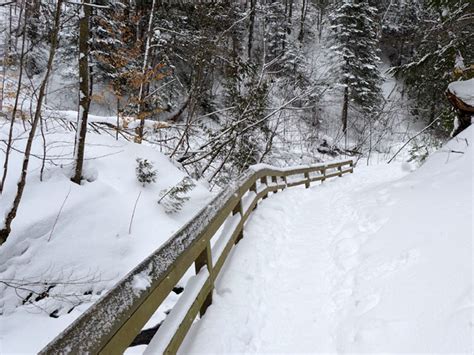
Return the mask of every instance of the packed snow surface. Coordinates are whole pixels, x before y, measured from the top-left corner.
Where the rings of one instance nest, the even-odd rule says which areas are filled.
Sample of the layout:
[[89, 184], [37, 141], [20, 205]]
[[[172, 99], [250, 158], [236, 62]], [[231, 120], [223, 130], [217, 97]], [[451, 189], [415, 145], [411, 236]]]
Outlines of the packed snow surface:
[[299, 352], [358, 353], [473, 353], [473, 261], [472, 248], [473, 154], [473, 131], [470, 127], [438, 151], [419, 169], [410, 174], [399, 165], [358, 166], [354, 174], [305, 189], [288, 189], [262, 202], [246, 226], [243, 240], [233, 250], [216, 283], [212, 305], [201, 320], [194, 323], [181, 349], [181, 353], [295, 353]]

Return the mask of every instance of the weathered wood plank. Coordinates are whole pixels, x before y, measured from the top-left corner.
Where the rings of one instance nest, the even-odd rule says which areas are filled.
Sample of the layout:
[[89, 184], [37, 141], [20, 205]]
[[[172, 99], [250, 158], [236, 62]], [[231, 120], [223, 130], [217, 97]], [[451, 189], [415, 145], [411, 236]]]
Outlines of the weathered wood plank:
[[326, 178], [322, 175], [320, 176], [318, 176], [310, 178], [311, 183], [312, 182], [325, 180], [324, 179]]
[[302, 180], [300, 181], [292, 181], [287, 184], [287, 187], [293, 187], [301, 185], [304, 185], [306, 182], [306, 180]]
[[188, 311], [177, 331], [173, 337], [170, 343], [164, 352], [164, 354], [176, 354], [178, 350], [189, 330], [189, 329], [201, 308], [206, 301], [208, 296], [212, 291], [211, 277], [209, 277], [199, 293], [196, 299]]
[[309, 188], [310, 186], [310, 181], [309, 172], [305, 172], [304, 174], [305, 180], [305, 188]]
[[[238, 203], [234, 208], [232, 212], [233, 215], [239, 214], [242, 216], [241, 220], [243, 217], [242, 200], [240, 199]], [[235, 243], [238, 243], [243, 237], [243, 228], [240, 230], [236, 240], [235, 239]]]
[[[213, 267], [212, 262], [212, 255], [210, 243], [210, 240], [205, 240], [204, 238], [204, 243], [206, 243], [206, 247], [198, 256], [195, 261], [195, 270], [197, 275], [203, 267], [207, 267], [212, 280]], [[207, 309], [212, 303], [212, 294], [213, 284], [211, 281], [211, 290], [204, 301], [200, 310], [200, 315], [203, 316]]]

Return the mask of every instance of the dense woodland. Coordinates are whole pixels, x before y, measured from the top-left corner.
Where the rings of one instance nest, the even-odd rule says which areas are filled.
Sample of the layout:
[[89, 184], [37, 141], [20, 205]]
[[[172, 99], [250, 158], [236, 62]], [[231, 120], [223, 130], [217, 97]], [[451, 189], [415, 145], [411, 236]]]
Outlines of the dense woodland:
[[[74, 154], [69, 159], [72, 181], [78, 183], [84, 178], [83, 163], [88, 148], [87, 133], [111, 135], [117, 139], [155, 146], [195, 179], [205, 178], [211, 185], [223, 186], [253, 164], [266, 163], [283, 166], [291, 164], [318, 162], [326, 156], [351, 155], [369, 162], [373, 153], [387, 153], [394, 141], [406, 141], [413, 126], [422, 129], [429, 126], [417, 147], [426, 149], [449, 137], [456, 112], [446, 99], [445, 92], [449, 82], [474, 77], [474, 4], [469, 0], [261, 0], [200, 2], [147, 0], [86, 0], [80, 1], [4, 0], [0, 5], [1, 26], [0, 61], [2, 65], [0, 101], [1, 125], [11, 127], [9, 137], [1, 142], [5, 158], [2, 163], [0, 193], [9, 172], [9, 153], [15, 149], [14, 123], [23, 124], [27, 141], [17, 193], [0, 236], [0, 243], [7, 238], [24, 190], [33, 140], [43, 137], [45, 148], [44, 161], [54, 163], [56, 156], [47, 156], [47, 131], [61, 128], [75, 133]], [[425, 156], [414, 146], [413, 156]], [[395, 84], [384, 90], [384, 85], [389, 79]], [[76, 111], [74, 119], [63, 113]]]

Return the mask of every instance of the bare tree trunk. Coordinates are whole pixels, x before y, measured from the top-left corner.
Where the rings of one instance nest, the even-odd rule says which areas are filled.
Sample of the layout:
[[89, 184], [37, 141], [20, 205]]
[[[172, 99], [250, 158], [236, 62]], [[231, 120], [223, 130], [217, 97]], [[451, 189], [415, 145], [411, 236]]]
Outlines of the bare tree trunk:
[[300, 30], [298, 35], [298, 39], [301, 43], [303, 41], [304, 37], [304, 27], [306, 16], [306, 11], [307, 5], [306, 0], [303, 0], [302, 3], [301, 13], [300, 22]]
[[148, 26], [146, 34], [146, 43], [145, 48], [144, 59], [142, 69], [142, 76], [139, 90], [138, 103], [138, 116], [140, 120], [140, 124], [138, 129], [136, 142], [141, 143], [144, 134], [145, 116], [143, 113], [144, 106], [145, 88], [145, 75], [147, 70], [148, 64], [148, 58], [151, 44], [152, 30], [154, 14], [156, 7], [156, 0], [153, 0], [151, 12], [150, 11]]
[[117, 97], [116, 106], [117, 113], [115, 114], [117, 115], [116, 120], [116, 140], [118, 140], [119, 131], [120, 127], [120, 98], [117, 92], [116, 97]]
[[23, 33], [19, 67], [19, 73], [17, 86], [15, 100], [13, 108], [12, 113], [7, 144], [5, 154], [5, 158], [3, 168], [3, 172], [2, 179], [0, 183], [0, 195], [3, 191], [8, 171], [9, 158], [13, 139], [13, 132], [14, 124], [16, 117], [21, 90], [21, 86], [23, 74], [23, 69], [25, 52], [26, 32], [26, 24], [28, 16], [27, 11], [25, 6], [24, 19], [25, 20]]
[[347, 148], [347, 132], [348, 112], [349, 91], [350, 90], [346, 82], [346, 85], [344, 89], [343, 105], [342, 112], [342, 118], [341, 116], [342, 122], [342, 129], [344, 134], [345, 140], [345, 148]]
[[[18, 39], [20, 34], [20, 30], [22, 26], [21, 21], [21, 20], [23, 16], [23, 11], [26, 9], [25, 2], [24, 0], [20, 2], [20, 6], [19, 17], [18, 15], [19, 20], [17, 26], [17, 27], [15, 30], [15, 52], [19, 51], [18, 50]], [[26, 17], [25, 20], [26, 22]]]
[[317, 23], [318, 37], [319, 41], [321, 41], [323, 26], [323, 22], [326, 11], [329, 5], [329, 1], [327, 0], [319, 0], [317, 3], [318, 10]]
[[81, 8], [81, 16], [79, 22], [79, 66], [80, 88], [79, 115], [79, 120], [77, 128], [77, 134], [75, 152], [75, 171], [74, 175], [70, 180], [80, 185], [82, 177], [85, 145], [87, 130], [87, 125], [90, 102], [89, 78], [89, 62], [88, 58], [89, 52], [89, 38], [91, 7], [89, 6], [90, 0], [85, 0]]
[[[3, 105], [5, 93], [6, 77], [6, 72], [7, 64], [9, 60], [9, 52], [10, 54], [7, 36], [9, 35], [5, 34], [4, 41], [4, 51], [3, 55], [2, 72], [2, 78], [0, 95], [0, 112], [4, 111], [3, 110]], [[6, 22], [6, 18], [7, 14], [5, 11], [4, 16]], [[11, 19], [11, 15], [10, 13], [10, 17]], [[11, 38], [11, 34], [10, 32], [10, 36]], [[11, 10], [11, 5], [10, 8]]]
[[250, 20], [248, 38], [248, 57], [250, 61], [252, 49], [253, 44], [253, 40], [255, 23], [255, 22], [256, 0], [250, 0]]
[[42, 106], [46, 85], [51, 72], [54, 58], [58, 42], [58, 34], [60, 26], [60, 17], [63, 0], [57, 0], [54, 21], [54, 26], [51, 33], [51, 43], [47, 67], [46, 72], [40, 87], [34, 118], [32, 123], [25, 150], [20, 179], [17, 185], [17, 192], [11, 208], [5, 218], [4, 225], [0, 232], [0, 245], [2, 245], [7, 239], [11, 231], [11, 225], [17, 213], [25, 187], [30, 155], [32, 146], [39, 120], [40, 120]]
[[16, 2], [15, 4], [11, 4], [9, 7], [9, 26], [8, 43], [8, 51], [11, 52], [12, 52], [12, 33], [13, 29], [12, 24], [12, 5], [16, 7]]
[[373, 119], [372, 115], [369, 115], [369, 149], [367, 159], [367, 167], [370, 163], [370, 159], [372, 151], [372, 117]]
[[293, 12], [293, 8], [294, 0], [289, 0], [289, 4], [288, 21], [288, 34], [292, 33], [291, 32], [291, 27]]

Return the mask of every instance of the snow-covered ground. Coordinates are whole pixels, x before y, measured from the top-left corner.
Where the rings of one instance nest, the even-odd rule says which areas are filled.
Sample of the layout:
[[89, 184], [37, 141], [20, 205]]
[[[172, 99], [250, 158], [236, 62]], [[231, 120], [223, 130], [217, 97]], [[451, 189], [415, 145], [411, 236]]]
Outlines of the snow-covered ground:
[[473, 131], [472, 126], [432, 155], [421, 168], [411, 173], [401, 164], [358, 167], [353, 175], [330, 181], [310, 189], [288, 189], [264, 201], [255, 212], [246, 226], [244, 238], [233, 251], [217, 282], [212, 305], [201, 320], [194, 324], [181, 349], [182, 353], [363, 353], [473, 353], [474, 328], [472, 223], [473, 195]]
[[[212, 196], [200, 182], [190, 194], [191, 199], [179, 213], [169, 215], [157, 203], [160, 191], [176, 184], [186, 175], [154, 148], [118, 140], [106, 134], [99, 135], [91, 133], [87, 137], [85, 175], [89, 181], [80, 186], [70, 182], [72, 149], [75, 134], [59, 127], [52, 121], [45, 132], [47, 156], [42, 183], [40, 177], [43, 150], [41, 134], [36, 138], [25, 192], [9, 238], [0, 248], [0, 353], [36, 353], [122, 277], [157, 248], [197, 212]], [[0, 197], [0, 213], [5, 215], [13, 199], [22, 161], [22, 151], [27, 135], [19, 123], [15, 128], [15, 144], [5, 191]], [[157, 182], [143, 188], [137, 180], [135, 171], [137, 157], [149, 159], [157, 170]], [[9, 125], [9, 121], [0, 121], [0, 139], [5, 139]], [[131, 232], [129, 230], [134, 205], [140, 192]], [[0, 151], [0, 162], [5, 159]]]

